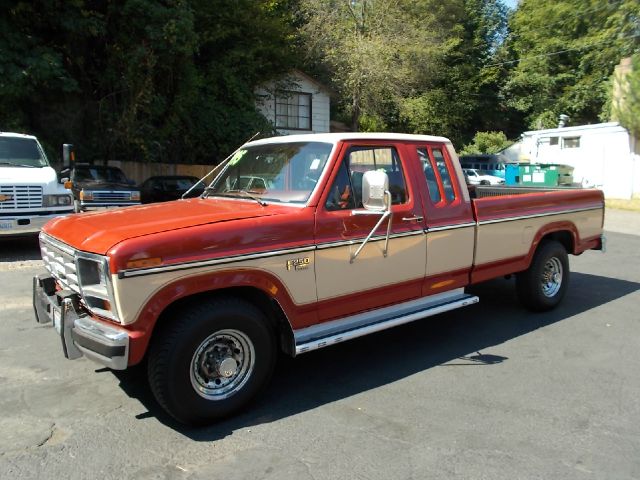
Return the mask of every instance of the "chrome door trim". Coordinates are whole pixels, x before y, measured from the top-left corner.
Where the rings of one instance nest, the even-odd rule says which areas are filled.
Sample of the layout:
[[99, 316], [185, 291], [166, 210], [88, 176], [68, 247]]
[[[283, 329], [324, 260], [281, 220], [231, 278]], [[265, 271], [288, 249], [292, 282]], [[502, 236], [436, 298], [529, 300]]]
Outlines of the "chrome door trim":
[[232, 256], [216, 259], [182, 263], [178, 264], [130, 270], [124, 270], [118, 273], [118, 278], [125, 278], [164, 272], [188, 269], [232, 263], [275, 256], [286, 255], [295, 253], [311, 251], [315, 250], [315, 246], [306, 246], [302, 247], [262, 252], [258, 253]]
[[583, 208], [549, 212], [527, 215], [523, 215], [515, 217], [511, 217], [502, 219], [495, 219], [480, 221], [478, 225], [484, 225], [496, 223], [508, 222], [541, 217], [561, 215], [565, 214], [582, 212], [587, 211], [598, 211], [603, 210], [604, 206], [598, 207], [587, 207]]
[[474, 227], [478, 224], [475, 222], [468, 222], [466, 223], [458, 224], [441, 226], [433, 227], [427, 227], [426, 231], [427, 233], [441, 231], [457, 229], [462, 228]]
[[[317, 244], [316, 249], [321, 250], [331, 248], [346, 246], [350, 246], [360, 244], [365, 237], [364, 237], [347, 240], [340, 241], [321, 243]], [[424, 235], [425, 232], [422, 230], [413, 230], [408, 232], [392, 233], [389, 237], [390, 239], [406, 237], [420, 235]], [[377, 235], [372, 237], [369, 241], [369, 243], [384, 240], [386, 239], [386, 235]]]

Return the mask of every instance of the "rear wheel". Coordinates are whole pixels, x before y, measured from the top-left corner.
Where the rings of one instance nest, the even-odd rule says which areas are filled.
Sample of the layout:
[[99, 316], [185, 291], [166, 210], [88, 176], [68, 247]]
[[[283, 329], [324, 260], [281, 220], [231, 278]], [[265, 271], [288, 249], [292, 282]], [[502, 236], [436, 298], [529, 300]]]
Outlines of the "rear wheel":
[[170, 319], [149, 348], [148, 377], [151, 388], [160, 405], [178, 421], [190, 424], [204, 424], [230, 415], [242, 408], [267, 384], [273, 371], [276, 357], [275, 340], [266, 317], [253, 305], [240, 299], [231, 298], [206, 301], [181, 313], [180, 318]]
[[541, 243], [534, 255], [530, 268], [516, 275], [516, 285], [519, 299], [524, 306], [533, 311], [545, 311], [555, 308], [560, 302], [564, 296], [568, 286], [570, 273], [567, 251], [563, 245], [556, 241], [546, 241]]

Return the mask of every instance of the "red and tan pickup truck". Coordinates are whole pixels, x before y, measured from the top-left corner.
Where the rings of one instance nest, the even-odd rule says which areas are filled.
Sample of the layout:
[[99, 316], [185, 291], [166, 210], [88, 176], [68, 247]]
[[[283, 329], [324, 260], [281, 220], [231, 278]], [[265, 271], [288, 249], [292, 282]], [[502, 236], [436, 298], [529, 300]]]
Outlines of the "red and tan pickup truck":
[[596, 190], [536, 190], [478, 187], [471, 198], [455, 151], [447, 138], [397, 134], [350, 134], [293, 135], [247, 142], [229, 158], [200, 198], [125, 208], [114, 211], [76, 214], [47, 223], [40, 237], [42, 257], [49, 273], [34, 277], [34, 306], [39, 323], [53, 322], [67, 358], [87, 357], [113, 369], [125, 369], [146, 360], [150, 387], [161, 406], [182, 423], [204, 423], [229, 415], [248, 403], [269, 382], [279, 350], [293, 356], [477, 302], [478, 298], [464, 291], [468, 285], [516, 273], [516, 290], [524, 306], [539, 311], [555, 308], [565, 294], [569, 279], [568, 255], [603, 249], [603, 192]]

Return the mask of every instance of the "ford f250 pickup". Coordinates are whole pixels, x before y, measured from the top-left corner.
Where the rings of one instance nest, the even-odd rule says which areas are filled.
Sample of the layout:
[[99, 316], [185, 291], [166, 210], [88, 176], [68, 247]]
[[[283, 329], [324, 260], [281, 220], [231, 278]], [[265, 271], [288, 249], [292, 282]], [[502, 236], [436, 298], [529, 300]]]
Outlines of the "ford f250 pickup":
[[279, 350], [293, 356], [477, 302], [478, 297], [465, 292], [465, 286], [516, 273], [516, 290], [524, 306], [539, 312], [555, 307], [565, 295], [569, 280], [568, 255], [603, 249], [603, 193], [597, 190], [531, 190], [479, 186], [471, 199], [455, 150], [445, 137], [392, 134], [347, 134], [294, 135], [248, 142], [230, 157], [200, 197], [67, 217], [48, 222], [40, 236], [42, 256], [48, 273], [34, 277], [34, 306], [38, 323], [53, 322], [67, 358], [87, 357], [113, 369], [124, 369], [146, 361], [149, 385], [160, 405], [179, 421], [198, 425], [229, 415], [246, 405], [269, 382]]

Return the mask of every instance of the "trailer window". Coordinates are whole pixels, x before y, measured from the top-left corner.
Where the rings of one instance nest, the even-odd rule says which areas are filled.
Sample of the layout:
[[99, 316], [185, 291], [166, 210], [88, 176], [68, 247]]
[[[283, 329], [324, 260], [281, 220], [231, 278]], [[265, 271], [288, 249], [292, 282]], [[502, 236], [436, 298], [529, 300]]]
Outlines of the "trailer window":
[[564, 137], [562, 140], [562, 147], [563, 149], [574, 148], [579, 148], [580, 146], [580, 137]]

